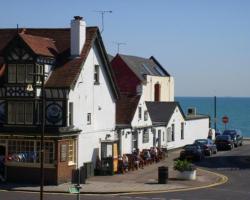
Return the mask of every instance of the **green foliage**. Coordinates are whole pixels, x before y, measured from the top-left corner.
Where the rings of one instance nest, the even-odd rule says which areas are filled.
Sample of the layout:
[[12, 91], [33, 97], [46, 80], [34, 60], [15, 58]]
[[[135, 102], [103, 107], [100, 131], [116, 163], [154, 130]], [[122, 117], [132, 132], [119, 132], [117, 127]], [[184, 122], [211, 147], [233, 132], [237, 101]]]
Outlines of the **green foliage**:
[[186, 160], [179, 160], [179, 159], [175, 161], [174, 164], [174, 170], [177, 170], [181, 172], [186, 171], [192, 171], [196, 169], [196, 167], [190, 162]]

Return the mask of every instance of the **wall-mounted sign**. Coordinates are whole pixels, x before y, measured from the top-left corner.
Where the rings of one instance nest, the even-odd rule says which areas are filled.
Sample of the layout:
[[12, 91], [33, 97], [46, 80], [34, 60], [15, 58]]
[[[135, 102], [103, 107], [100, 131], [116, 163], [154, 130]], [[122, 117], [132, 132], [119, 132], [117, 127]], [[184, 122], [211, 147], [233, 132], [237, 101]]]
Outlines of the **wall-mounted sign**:
[[60, 161], [63, 162], [67, 161], [67, 145], [65, 144], [61, 144], [60, 149]]

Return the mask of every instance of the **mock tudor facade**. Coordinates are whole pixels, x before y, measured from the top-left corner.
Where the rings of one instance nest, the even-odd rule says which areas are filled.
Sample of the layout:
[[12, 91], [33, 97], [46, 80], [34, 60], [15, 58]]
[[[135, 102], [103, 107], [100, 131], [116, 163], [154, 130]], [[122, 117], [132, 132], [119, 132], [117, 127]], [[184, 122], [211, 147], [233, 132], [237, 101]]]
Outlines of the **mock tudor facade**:
[[[40, 162], [40, 143], [42, 110], [41, 91], [41, 76], [35, 74], [46, 74], [45, 85], [45, 154], [44, 164], [45, 170], [45, 184], [56, 184], [71, 181], [73, 171], [87, 163], [95, 163], [95, 159], [101, 154], [101, 143], [105, 140], [114, 140], [115, 134], [115, 104], [118, 97], [118, 91], [114, 81], [112, 72], [98, 27], [87, 27], [82, 18], [77, 16], [71, 22], [71, 28], [59, 29], [0, 29], [0, 73], [1, 77], [0, 98], [0, 154], [5, 156], [5, 180], [13, 182], [40, 182], [39, 170]], [[32, 89], [32, 93], [26, 90], [27, 85]]]

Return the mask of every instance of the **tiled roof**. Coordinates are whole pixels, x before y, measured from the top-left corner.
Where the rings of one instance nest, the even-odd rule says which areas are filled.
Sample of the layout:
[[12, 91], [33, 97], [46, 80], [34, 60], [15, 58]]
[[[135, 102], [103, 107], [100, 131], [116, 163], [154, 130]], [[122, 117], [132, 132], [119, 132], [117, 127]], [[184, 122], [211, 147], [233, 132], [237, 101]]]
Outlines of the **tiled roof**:
[[58, 51], [55, 45], [55, 41], [49, 38], [42, 37], [38, 36], [35, 36], [23, 33], [19, 33], [19, 35], [24, 41], [33, 51], [35, 54], [43, 56], [53, 57], [57, 55], [58, 53]]
[[57, 88], [55, 87], [69, 88], [73, 87], [79, 75], [83, 65], [94, 42], [98, 45], [101, 54], [105, 64], [105, 70], [109, 78], [109, 81], [117, 99], [118, 95], [119, 97], [117, 88], [115, 84], [113, 73], [108, 60], [104, 46], [102, 41], [101, 36], [97, 27], [86, 27], [86, 39], [85, 44], [79, 57], [71, 57], [70, 52], [70, 28], [53, 28], [49, 29], [45, 28], [37, 29], [29, 28], [31, 29], [20, 30], [21, 33], [17, 33], [17, 29], [0, 29], [0, 64], [4, 64], [3, 57], [3, 51], [10, 41], [15, 38], [18, 34], [27, 44], [34, 52], [39, 55], [50, 56], [55, 56], [56, 62], [56, 66], [51, 70], [53, 70], [45, 84], [46, 87]]
[[122, 94], [116, 104], [116, 124], [119, 125], [129, 125], [131, 122], [133, 118], [138, 104], [141, 96], [134, 96]]
[[170, 76], [168, 72], [164, 69], [154, 57], [147, 58], [143, 58], [135, 56], [125, 55], [119, 54], [116, 56], [120, 56], [127, 65], [137, 76], [140, 80], [144, 80], [145, 79], [145, 75], [162, 76]]
[[151, 119], [154, 124], [160, 123], [164, 123], [168, 124], [168, 123], [176, 108], [177, 107], [179, 107], [180, 112], [181, 112], [183, 117], [185, 118], [185, 116], [178, 102], [146, 102], [146, 105]]

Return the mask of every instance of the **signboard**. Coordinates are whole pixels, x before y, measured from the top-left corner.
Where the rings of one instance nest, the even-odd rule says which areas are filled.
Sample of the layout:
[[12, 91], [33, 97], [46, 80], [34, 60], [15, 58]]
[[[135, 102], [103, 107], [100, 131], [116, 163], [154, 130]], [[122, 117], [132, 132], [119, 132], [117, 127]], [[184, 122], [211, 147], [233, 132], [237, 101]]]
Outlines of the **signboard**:
[[67, 145], [65, 144], [61, 144], [60, 155], [60, 160], [61, 162], [65, 162], [67, 159]]
[[223, 116], [222, 118], [222, 122], [225, 124], [227, 124], [229, 122], [229, 118], [227, 116]]
[[78, 194], [80, 191], [78, 187], [72, 186], [74, 187], [69, 187], [69, 193], [74, 194]]

